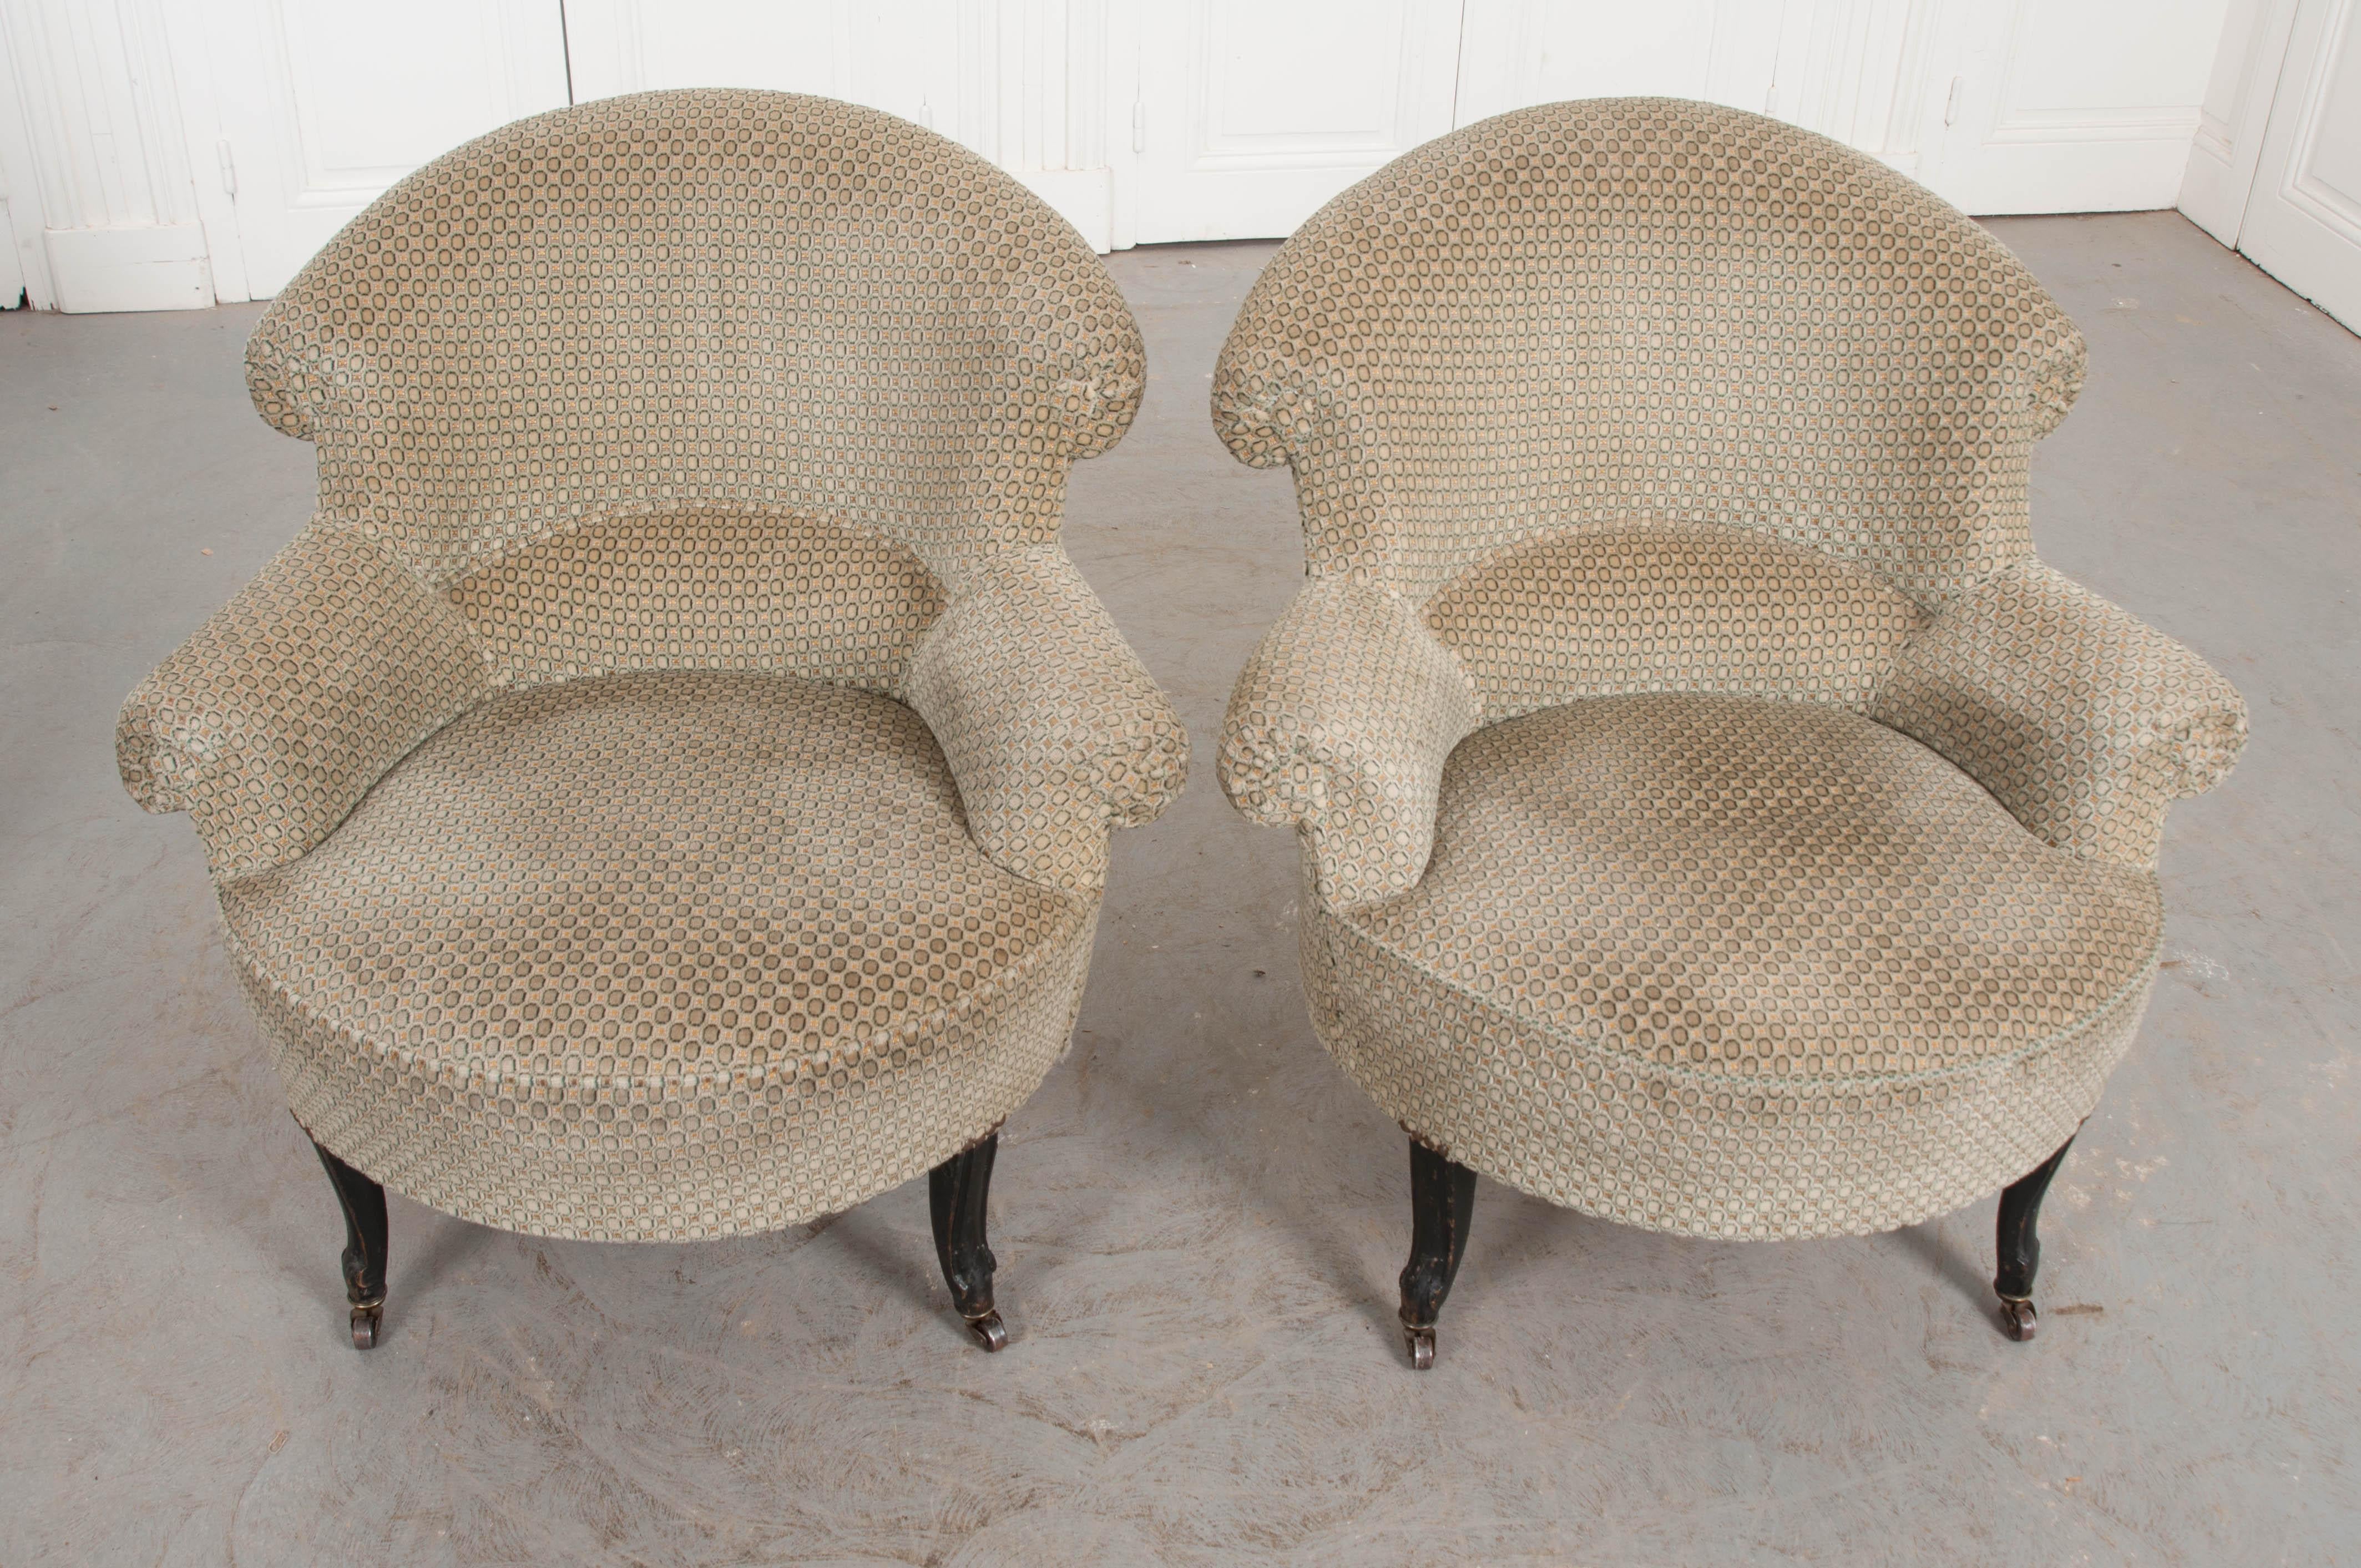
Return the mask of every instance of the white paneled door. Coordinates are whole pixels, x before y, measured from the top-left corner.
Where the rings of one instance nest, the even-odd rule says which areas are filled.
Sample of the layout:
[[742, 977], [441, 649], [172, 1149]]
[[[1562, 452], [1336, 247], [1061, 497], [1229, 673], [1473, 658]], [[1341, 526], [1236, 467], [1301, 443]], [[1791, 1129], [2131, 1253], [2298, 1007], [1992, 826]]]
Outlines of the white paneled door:
[[958, 85], [951, 63], [956, 18], [951, 0], [891, 0], [856, 5], [851, 0], [566, 0], [564, 6], [575, 96], [579, 102], [642, 90], [691, 87], [747, 87], [825, 95], [881, 108], [917, 122], [950, 127], [958, 109]]
[[1758, 0], [1656, 0], [1653, 3], [1594, 7], [1539, 0], [1466, 0], [1456, 122], [1463, 126], [1521, 106], [1572, 98], [1630, 95], [1668, 95], [1707, 100], [1758, 112], [1772, 112], [1777, 43], [1784, 13], [1812, 11], [1812, 0], [1764, 5]]
[[[235, 228], [220, 235], [209, 222], [217, 290], [225, 300], [274, 295], [332, 235], [392, 182], [431, 158], [511, 120], [568, 103], [566, 42], [559, 0], [213, 0], [175, 18], [175, 54], [203, 50], [211, 92], [189, 108], [192, 128], [216, 132], [214, 144], [192, 156], [201, 194], [210, 205], [227, 200]], [[205, 188], [217, 179], [220, 198]]]
[[1113, 183], [1105, 155], [1106, 0], [565, 0], [564, 13], [576, 102], [643, 90], [707, 86], [752, 87], [825, 95], [884, 110], [950, 137], [1005, 169], [1049, 202], [1099, 250], [1112, 249]]
[[1987, 0], [1948, 9], [1935, 52], [1938, 78], [1931, 84], [1940, 122], [1930, 129], [1923, 178], [1946, 199], [1971, 214], [1990, 214], [2144, 210], [2173, 206], [2180, 192], [2229, 0]]
[[2140, 209], [2174, 204], [2348, 320], [2361, 313], [2361, 0], [0, 0], [0, 293], [19, 277], [33, 304], [76, 310], [162, 308], [269, 296], [366, 203], [418, 164], [504, 122], [566, 104], [651, 88], [736, 84], [821, 93], [886, 109], [954, 137], [1041, 193], [1095, 247], [1286, 236], [1335, 192], [1430, 138], [1524, 104], [1597, 95], [1677, 94], [1769, 114], [1869, 151], [1974, 214]]
[[2236, 245], [2264, 269], [2354, 329], [2361, 332], [2361, 0], [2299, 0]]
[[1286, 236], [1334, 193], [1416, 146], [1454, 127], [1462, 3], [1455, 0], [1161, 0], [1140, 17], [1138, 89], [1130, 130], [1137, 184], [1133, 237], [1142, 243]]

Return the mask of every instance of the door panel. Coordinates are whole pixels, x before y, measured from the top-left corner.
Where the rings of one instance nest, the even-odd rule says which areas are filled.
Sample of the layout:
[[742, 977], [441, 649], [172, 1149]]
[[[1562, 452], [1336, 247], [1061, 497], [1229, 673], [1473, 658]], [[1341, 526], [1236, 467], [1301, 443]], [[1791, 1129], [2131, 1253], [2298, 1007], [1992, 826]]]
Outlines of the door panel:
[[1809, 9], [1807, 3], [1784, 7], [1749, 0], [1662, 0], [1659, 4], [1607, 7], [1573, 6], [1540, 0], [1466, 0], [1456, 115], [1460, 126], [1529, 104], [1591, 96], [1665, 95], [1702, 99], [1763, 113], [1770, 100], [1784, 11]]
[[[188, 145], [223, 298], [271, 294], [345, 222], [408, 169], [501, 123], [568, 102], [661, 86], [746, 85], [823, 93], [885, 109], [954, 137], [1040, 192], [1096, 245], [1285, 236], [1334, 192], [1436, 135], [1522, 104], [1590, 95], [1668, 93], [1768, 112], [1873, 152], [1973, 213], [2103, 210], [2169, 205], [2179, 193], [2202, 104], [2230, 100], [2239, 68], [2256, 77], [2253, 145], [2260, 143], [2277, 60], [2213, 70], [2227, 11], [2301, 15], [2279, 97], [2312, 106], [2270, 114], [2268, 169], [2255, 175], [2250, 214], [2263, 224], [2252, 252], [2325, 282], [2298, 286], [2334, 299], [2361, 209], [2353, 0], [1659, 0], [1641, 6], [1535, 0], [1173, 0], [1148, 7], [1100, 0], [182, 0], [169, 9], [174, 55], [195, 54]], [[2243, 187], [2215, 204], [2239, 214]]]
[[765, 0], [566, 0], [565, 16], [577, 102], [643, 90], [696, 87], [748, 87], [824, 95], [874, 107], [954, 135], [959, 94], [952, 47], [958, 21], [950, 0], [895, 0], [889, 4], [853, 4], [851, 0], [812, 0], [789, 5]]
[[1330, 0], [1276, 7], [1257, 0], [1173, 0], [1142, 20], [1140, 110], [1134, 126], [1138, 182], [1136, 237], [1140, 243], [1284, 236], [1331, 196], [1411, 148], [1452, 128], [1460, 20], [1458, 0]]
[[557, 0], [217, 0], [208, 44], [223, 138], [222, 178], [231, 184], [249, 295], [273, 295], [336, 230], [410, 169], [506, 122], [568, 103], [565, 36]]
[[1666, 95], [1694, 98], [1772, 115], [1833, 137], [1913, 174], [1918, 172], [1927, 58], [1938, 7], [1935, 0], [1666, 0], [1648, 6], [1581, 7], [1538, 0], [1466, 0], [1456, 116], [1463, 125], [1524, 105], [1587, 96]]
[[1059, 211], [1099, 250], [1110, 247], [1111, 196], [1100, 90], [1106, 71], [1102, 0], [565, 0], [577, 101], [647, 89], [733, 85], [819, 94], [884, 110], [957, 140], [1007, 170]]
[[2297, 13], [2241, 229], [2239, 247], [2270, 273], [2356, 331], [2361, 331], [2361, 0], [2302, 0]]
[[1957, 11], [1940, 57], [1952, 64], [1934, 90], [1941, 123], [1921, 176], [1940, 195], [1976, 214], [2147, 210], [2173, 206], [2180, 192], [2229, 0], [2011, 0]]
[[2252, 189], [2272, 99], [2282, 67], [2295, 12], [2295, 0], [2233, 0], [2217, 46], [2178, 203], [2180, 210], [2225, 246], [2235, 247]]

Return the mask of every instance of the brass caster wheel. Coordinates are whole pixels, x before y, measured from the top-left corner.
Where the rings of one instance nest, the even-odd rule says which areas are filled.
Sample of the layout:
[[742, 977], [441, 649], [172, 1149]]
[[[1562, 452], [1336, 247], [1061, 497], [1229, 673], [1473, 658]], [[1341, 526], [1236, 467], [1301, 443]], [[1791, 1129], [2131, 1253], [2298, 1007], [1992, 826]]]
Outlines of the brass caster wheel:
[[1009, 1342], [1004, 1321], [996, 1310], [990, 1310], [980, 1317], [965, 1320], [967, 1328], [983, 1350], [987, 1352], [1002, 1351]]
[[375, 1347], [380, 1333], [383, 1302], [352, 1305], [350, 1316], [350, 1329], [352, 1343], [356, 1350], [366, 1350]]
[[1435, 1331], [1433, 1326], [1415, 1327], [1405, 1324], [1403, 1332], [1413, 1369], [1423, 1371], [1431, 1369], [1434, 1364], [1436, 1352]]
[[2003, 1298], [1999, 1309], [2001, 1325], [2010, 1339], [2021, 1343], [2032, 1341], [2037, 1336], [2038, 1321], [2037, 1310], [2031, 1299]]

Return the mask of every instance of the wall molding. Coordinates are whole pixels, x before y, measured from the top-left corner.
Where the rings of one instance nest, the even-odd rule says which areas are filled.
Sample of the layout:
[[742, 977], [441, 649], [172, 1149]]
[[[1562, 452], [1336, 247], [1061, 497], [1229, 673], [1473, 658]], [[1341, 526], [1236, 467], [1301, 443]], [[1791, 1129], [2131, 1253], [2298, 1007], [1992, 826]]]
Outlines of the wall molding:
[[2202, 125], [2198, 107], [2152, 106], [2098, 110], [2081, 109], [2021, 111], [2000, 120], [1986, 138], [1987, 145], [2071, 145], [2095, 142], [2162, 140], [2186, 145]]
[[50, 228], [44, 231], [44, 246], [55, 292], [54, 308], [69, 313], [197, 309], [215, 304], [204, 225], [192, 221], [181, 224], [115, 227]]
[[[2118, 210], [2173, 202], [2225, 241], [2236, 239], [2296, 0], [2232, 0], [2218, 48], [2240, 57], [2216, 68], [2205, 105], [2077, 106], [2174, 96], [2200, 39], [2171, 33], [2148, 52], [2172, 68], [2081, 82], [2048, 38], [2078, 38], [2136, 0], [2075, 0], [2064, 23], [2034, 0], [1659, 0], [1663, 13], [1610, 30], [1615, 54], [1537, 0], [1411, 0], [1422, 20], [1418, 68], [1436, 71], [1455, 124], [1554, 93], [1676, 90], [1763, 111], [1845, 141], [1975, 213]], [[287, 132], [282, 97], [337, 89], [315, 61], [303, 83], [287, 56], [288, 0], [0, 0], [0, 220], [15, 239], [0, 287], [69, 310], [166, 308], [269, 291], [328, 230], [401, 169], [280, 168], [318, 138]], [[902, 114], [962, 142], [1038, 192], [1102, 252], [1134, 243], [1149, 205], [1158, 236], [1224, 233], [1220, 199], [1200, 193], [1186, 225], [1165, 221], [1179, 176], [1148, 156], [1142, 115], [1195, 112], [1160, 97], [1181, 60], [1143, 58], [1149, 39], [1213, 25], [1201, 0], [1162, 0], [1162, 11], [1104, 0], [807, 0], [777, 11], [749, 9], [763, 0], [469, 0], [510, 33], [532, 21], [505, 51], [511, 73], [529, 66], [578, 100], [714, 77], [828, 93]], [[1290, 176], [1356, 169], [1380, 151], [1367, 132], [1198, 139], [1184, 173], [1261, 192]], [[2046, 48], [2047, 88], [2023, 78], [2012, 46]], [[481, 48], [445, 17], [439, 60]], [[339, 36], [363, 37], [378, 0], [316, 0], [359, 8]], [[2345, 219], [2345, 201], [2292, 193]], [[1246, 0], [1231, 21], [1248, 27], [1259, 13]]]
[[[209, 249], [197, 205], [161, 0], [122, 0], [107, 7], [65, 0], [0, 0], [11, 96], [23, 130], [20, 152], [8, 159], [9, 205], [28, 294], [40, 282], [38, 303], [71, 312], [181, 309], [214, 303]], [[28, 264], [27, 239], [38, 214], [38, 263]]]
[[2311, 172], [2323, 121], [2329, 106], [2329, 79], [2350, 39], [2361, 2], [2346, 0], [2328, 17], [2305, 82], [2299, 121], [2295, 126], [2280, 196], [2353, 244], [2361, 245], [2361, 210], [2348, 194], [2334, 190]]
[[2225, 246], [2237, 247], [2262, 148], [2268, 112], [2287, 53], [2297, 10], [2297, 0], [2258, 0], [2246, 12], [2233, 5], [2217, 45], [2214, 82], [2228, 81], [2228, 102], [2217, 104], [2211, 90], [2191, 143], [2176, 201], [2177, 208]]
[[1114, 249], [1114, 170], [1109, 159], [1108, 93], [1111, 35], [1106, 0], [959, 0], [959, 140], [1013, 175], [1068, 219], [1096, 251]]

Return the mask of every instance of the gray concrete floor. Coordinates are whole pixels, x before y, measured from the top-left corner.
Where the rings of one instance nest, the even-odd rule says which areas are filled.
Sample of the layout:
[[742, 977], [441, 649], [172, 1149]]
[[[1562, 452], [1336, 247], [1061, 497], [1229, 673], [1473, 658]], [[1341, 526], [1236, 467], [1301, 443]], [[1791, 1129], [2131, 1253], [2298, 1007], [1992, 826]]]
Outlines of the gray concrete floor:
[[1204, 415], [1214, 352], [1268, 245], [1166, 247], [1112, 258], [1150, 341], [1151, 394], [1129, 440], [1075, 477], [1069, 544], [1190, 723], [1198, 747], [1190, 793], [1155, 827], [1124, 837], [1074, 1052], [1007, 1129], [994, 1201], [1010, 1351], [972, 1353], [945, 1310], [917, 1183], [822, 1225], [758, 1240], [667, 1248], [551, 1243], [477, 1228], [396, 1199], [388, 1340], [366, 1356], [346, 1345], [331, 1193], [284, 1109], [223, 958], [198, 845], [184, 819], [143, 817], [116, 785], [110, 731], [120, 697], [305, 521], [311, 455], [251, 415], [237, 368], [254, 308], [178, 315], [0, 318], [0, 499], [6, 545], [0, 1096], [0, 1563], [2316, 1563], [2361, 1553], [2356, 1280], [2356, 577], [2361, 577], [2361, 343], [2170, 214], [1996, 224], [2090, 334], [2090, 388], [2036, 465], [2037, 535], [2051, 561], [2203, 652], [2247, 693], [2255, 739], [2224, 790], [2178, 809], [2165, 852], [2172, 959], [2146, 1025], [2048, 1201], [2040, 1341], [2004, 1342], [1989, 1308], [1993, 1201], [1885, 1237], [1768, 1245], [1697, 1244], [1616, 1228], [1487, 1185], [1434, 1373], [1408, 1371], [1389, 1316], [1407, 1232], [1402, 1140], [1313, 1043], [1297, 991], [1291, 843], [1235, 818], [1214, 785], [1210, 750], [1229, 681], [1301, 572], [1289, 479], [1232, 464]]

